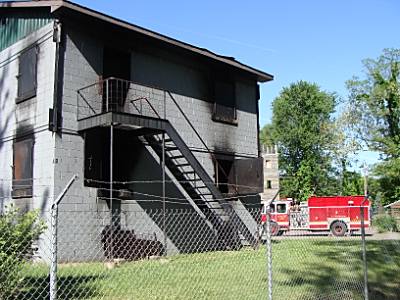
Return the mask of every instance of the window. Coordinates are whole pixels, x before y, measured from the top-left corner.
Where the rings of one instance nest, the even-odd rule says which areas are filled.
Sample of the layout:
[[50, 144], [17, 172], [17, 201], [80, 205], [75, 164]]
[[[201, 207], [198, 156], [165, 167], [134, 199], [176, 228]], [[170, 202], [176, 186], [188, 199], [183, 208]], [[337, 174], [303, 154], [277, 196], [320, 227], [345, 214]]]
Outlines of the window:
[[215, 97], [213, 120], [216, 121], [220, 121], [229, 123], [233, 124], [237, 124], [236, 116], [235, 99], [235, 87], [234, 83], [226, 81], [215, 80], [214, 85], [214, 99]]
[[35, 96], [36, 94], [36, 74], [37, 52], [37, 48], [35, 47], [26, 51], [20, 55], [19, 60], [19, 72], [17, 77], [18, 79], [18, 96], [15, 103], [18, 103]]
[[13, 184], [12, 197], [32, 197], [33, 173], [33, 139], [28, 139], [17, 142], [15, 142], [13, 146]]
[[286, 204], [277, 204], [277, 213], [286, 213]]
[[271, 189], [272, 187], [272, 185], [271, 180], [267, 180], [267, 189]]
[[271, 161], [270, 160], [266, 160], [266, 168], [271, 168]]

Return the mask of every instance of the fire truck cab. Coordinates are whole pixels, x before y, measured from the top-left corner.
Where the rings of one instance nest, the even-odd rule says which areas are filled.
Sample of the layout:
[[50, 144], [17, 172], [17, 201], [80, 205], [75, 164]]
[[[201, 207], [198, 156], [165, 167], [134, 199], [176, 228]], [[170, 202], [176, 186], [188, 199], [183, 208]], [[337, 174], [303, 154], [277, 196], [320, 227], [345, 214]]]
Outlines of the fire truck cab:
[[[364, 196], [332, 196], [330, 197], [310, 197], [307, 202], [298, 202], [290, 198], [284, 198], [279, 201], [275, 202], [270, 205], [270, 216], [271, 220], [270, 231], [273, 236], [282, 235], [285, 231], [298, 230], [321, 231], [331, 231], [334, 236], [343, 236], [345, 233], [361, 229], [361, 203], [364, 199]], [[370, 225], [369, 207], [370, 205], [367, 199], [362, 207], [364, 215], [364, 227], [369, 229]], [[266, 220], [267, 207], [264, 203], [260, 221], [265, 224]]]

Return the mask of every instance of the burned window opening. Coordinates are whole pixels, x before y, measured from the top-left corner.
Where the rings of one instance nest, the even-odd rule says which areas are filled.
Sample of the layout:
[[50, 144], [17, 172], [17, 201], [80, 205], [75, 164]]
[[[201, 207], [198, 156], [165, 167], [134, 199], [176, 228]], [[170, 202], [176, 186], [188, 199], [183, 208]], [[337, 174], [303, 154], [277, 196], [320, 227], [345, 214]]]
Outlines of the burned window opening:
[[103, 103], [102, 108], [103, 112], [112, 111], [119, 111], [123, 112], [129, 88], [129, 81], [131, 78], [130, 74], [131, 62], [131, 53], [105, 46], [103, 54], [103, 79], [105, 79], [102, 85], [102, 93]]
[[13, 147], [13, 175], [12, 196], [13, 198], [26, 197], [32, 197], [33, 175], [33, 139], [29, 138], [21, 141], [15, 141]]
[[219, 121], [232, 124], [237, 124], [236, 111], [235, 86], [233, 82], [229, 81], [222, 81], [218, 79], [214, 81], [214, 111], [212, 119], [215, 121]]
[[37, 57], [38, 47], [33, 47], [26, 51], [21, 54], [19, 58], [19, 72], [17, 76], [18, 80], [18, 96], [16, 100], [16, 104], [33, 97], [36, 96], [36, 84], [37, 62]]

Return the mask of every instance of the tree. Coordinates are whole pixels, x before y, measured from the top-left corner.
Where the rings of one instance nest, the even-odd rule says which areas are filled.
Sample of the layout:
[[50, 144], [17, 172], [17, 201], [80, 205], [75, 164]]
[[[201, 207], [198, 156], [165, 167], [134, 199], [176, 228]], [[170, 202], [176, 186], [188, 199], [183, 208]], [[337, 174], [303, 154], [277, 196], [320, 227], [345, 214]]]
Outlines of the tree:
[[272, 124], [266, 124], [260, 131], [260, 143], [263, 145], [267, 146], [271, 146], [275, 145], [276, 142], [274, 141], [273, 134], [274, 131], [273, 126]]
[[361, 175], [361, 174], [354, 171], [352, 172], [347, 171], [346, 166], [346, 162], [344, 159], [342, 162], [342, 180], [341, 189], [342, 187], [341, 194], [343, 196], [353, 196], [364, 195], [364, 179]]
[[367, 147], [370, 150], [379, 152], [383, 161], [380, 165], [373, 168], [374, 175], [380, 177], [382, 185], [381, 184], [383, 202], [386, 203], [396, 201], [400, 198], [400, 85], [399, 81], [400, 71], [400, 50], [396, 49], [384, 49], [382, 54], [377, 60], [369, 59], [363, 60], [363, 64], [365, 68], [366, 79], [362, 80], [357, 77], [354, 77], [346, 82], [346, 86], [349, 92], [349, 98], [345, 104], [341, 118], [347, 123], [349, 130], [354, 133], [353, 139], [357, 141], [359, 148]]
[[20, 271], [23, 266], [23, 262], [32, 258], [35, 250], [32, 246], [39, 238], [46, 228], [45, 222], [40, 220], [39, 210], [30, 211], [25, 213], [20, 213], [19, 208], [15, 208], [11, 205], [6, 212], [0, 215], [0, 299], [8, 299], [13, 298], [18, 294], [20, 286], [24, 278]]
[[280, 169], [284, 175], [281, 184], [283, 188], [282, 195], [296, 198], [305, 202], [309, 196], [314, 193], [326, 194], [333, 192], [328, 190], [332, 187], [330, 178], [333, 172], [328, 153], [330, 143], [333, 134], [330, 129], [333, 121], [332, 117], [335, 107], [337, 97], [335, 93], [320, 92], [320, 87], [315, 84], [300, 81], [282, 89], [279, 96], [273, 100], [273, 111], [272, 124], [264, 131], [271, 132], [271, 140], [277, 142], [279, 149], [279, 161]]

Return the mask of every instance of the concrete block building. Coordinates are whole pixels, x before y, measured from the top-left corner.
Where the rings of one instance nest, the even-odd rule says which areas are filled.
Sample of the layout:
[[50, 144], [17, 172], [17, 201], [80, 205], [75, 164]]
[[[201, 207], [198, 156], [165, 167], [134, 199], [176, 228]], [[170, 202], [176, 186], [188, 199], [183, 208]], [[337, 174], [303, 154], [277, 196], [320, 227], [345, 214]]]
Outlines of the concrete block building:
[[[264, 186], [264, 191], [260, 194], [263, 201], [267, 201], [274, 197], [274, 195], [278, 192], [279, 188], [279, 167], [278, 150], [277, 145], [273, 146], [263, 146], [262, 156], [263, 158], [263, 164]], [[278, 196], [277, 200], [280, 198]]]
[[[246, 221], [245, 210], [261, 202], [259, 194], [263, 189], [263, 166], [259, 146], [259, 84], [273, 80], [273, 76], [245, 65], [230, 57], [221, 56], [89, 9], [67, 1], [66, 0], [0, 2], [0, 171], [2, 208], [10, 202], [27, 210], [38, 208], [48, 212], [54, 200], [74, 174], [80, 175], [60, 204], [60, 213], [66, 221], [60, 224], [60, 232], [66, 244], [74, 244], [78, 235], [85, 235], [80, 243], [96, 243], [101, 249], [101, 242], [97, 233], [86, 231], [73, 224], [70, 216], [75, 212], [85, 212], [88, 219], [100, 229], [107, 226], [99, 215], [104, 212], [112, 212], [119, 216], [124, 212], [160, 209], [185, 209], [197, 213], [209, 232], [207, 239], [218, 234], [218, 228], [231, 221], [238, 225], [233, 229], [251, 244], [255, 243], [254, 222]], [[68, 247], [64, 247], [66, 254], [78, 261], [92, 260], [95, 252], [68, 253]], [[133, 229], [120, 216], [110, 223], [118, 228]], [[167, 233], [172, 251], [183, 252]], [[179, 230], [185, 231], [185, 222], [181, 222]], [[221, 219], [223, 212], [230, 215]], [[145, 222], [154, 223], [149, 217]]]

